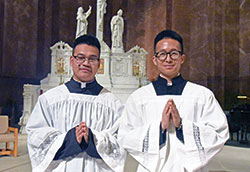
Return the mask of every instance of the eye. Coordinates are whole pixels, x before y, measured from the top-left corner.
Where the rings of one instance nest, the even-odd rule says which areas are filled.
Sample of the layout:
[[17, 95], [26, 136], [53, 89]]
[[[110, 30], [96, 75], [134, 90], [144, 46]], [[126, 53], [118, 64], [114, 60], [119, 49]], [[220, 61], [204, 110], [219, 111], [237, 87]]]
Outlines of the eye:
[[87, 59], [90, 61], [95, 61], [96, 59], [91, 57]]
[[160, 56], [165, 56], [166, 54], [166, 52], [161, 52], [157, 55]]
[[83, 56], [78, 56], [76, 57], [80, 60], [84, 60], [86, 58]]
[[169, 54], [174, 55], [178, 55], [180, 53], [176, 51], [173, 51]]

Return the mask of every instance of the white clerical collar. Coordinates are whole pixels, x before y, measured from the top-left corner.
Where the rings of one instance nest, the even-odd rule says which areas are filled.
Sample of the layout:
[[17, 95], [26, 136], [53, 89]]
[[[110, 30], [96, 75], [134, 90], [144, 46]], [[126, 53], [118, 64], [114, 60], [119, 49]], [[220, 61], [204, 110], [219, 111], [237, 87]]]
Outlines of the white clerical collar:
[[[167, 86], [172, 86], [173, 85], [172, 82], [167, 82]], [[161, 74], [159, 75], [163, 78], [165, 77]], [[176, 76], [177, 78], [180, 74], [179, 72], [178, 75]]]
[[82, 82], [77, 80], [73, 78], [74, 80], [75, 81], [81, 84], [81, 88], [86, 88], [86, 85], [89, 83], [93, 82], [95, 80], [93, 80], [89, 82]]

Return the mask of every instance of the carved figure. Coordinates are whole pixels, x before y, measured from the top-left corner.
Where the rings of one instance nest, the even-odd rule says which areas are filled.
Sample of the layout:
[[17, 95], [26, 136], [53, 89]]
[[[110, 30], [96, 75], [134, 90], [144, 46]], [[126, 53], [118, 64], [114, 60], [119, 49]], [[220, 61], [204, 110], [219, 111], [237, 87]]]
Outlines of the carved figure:
[[87, 29], [88, 23], [87, 19], [88, 17], [91, 13], [91, 11], [92, 7], [90, 5], [89, 8], [87, 12], [85, 14], [83, 8], [81, 7], [78, 8], [77, 15], [77, 23], [76, 38], [82, 35], [87, 34]]
[[112, 20], [111, 21], [111, 25], [112, 41], [112, 49], [118, 49], [116, 48], [123, 49], [123, 44], [122, 39], [124, 28], [124, 21], [122, 17], [122, 10], [120, 10], [122, 9], [118, 10], [117, 15], [113, 16]]

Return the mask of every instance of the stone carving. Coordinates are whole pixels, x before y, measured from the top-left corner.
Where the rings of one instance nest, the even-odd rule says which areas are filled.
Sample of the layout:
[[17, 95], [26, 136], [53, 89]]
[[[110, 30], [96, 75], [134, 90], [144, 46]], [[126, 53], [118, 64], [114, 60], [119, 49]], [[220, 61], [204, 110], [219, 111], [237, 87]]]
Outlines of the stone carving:
[[91, 11], [92, 7], [90, 5], [89, 8], [87, 12], [85, 14], [83, 8], [81, 7], [78, 8], [77, 15], [77, 25], [76, 34], [76, 38], [82, 35], [87, 34], [87, 29], [88, 23], [87, 19], [88, 17], [91, 13]]
[[103, 26], [104, 20], [103, 22], [104, 16], [105, 13], [106, 15], [106, 9], [107, 5], [106, 0], [97, 0], [97, 16], [96, 20], [97, 24], [96, 29], [96, 35], [100, 42], [101, 41], [103, 40]]
[[72, 70], [70, 66], [70, 57], [72, 53], [72, 48], [66, 43], [62, 41], [59, 41], [51, 47], [50, 47], [52, 59], [51, 64], [51, 74], [50, 78], [53, 77], [53, 79], [57, 79], [59, 75], [60, 81], [59, 79], [59, 84], [62, 84], [65, 80], [69, 80], [72, 74]]
[[141, 48], [140, 47], [136, 45], [136, 46], [129, 50], [128, 52], [129, 56], [133, 59], [133, 76], [136, 76], [138, 78], [139, 82], [139, 87], [140, 87], [147, 84], [146, 75], [146, 57], [147, 53], [145, 49]]
[[124, 21], [122, 17], [122, 11], [120, 8], [117, 13], [117, 15], [113, 16], [111, 21], [111, 25], [112, 41], [112, 52], [119, 51], [123, 52], [123, 43], [122, 39], [124, 28]]
[[35, 85], [25, 84], [23, 88], [24, 89], [23, 96], [23, 103], [24, 101], [23, 109], [23, 113], [21, 118], [20, 119], [19, 124], [21, 127], [19, 132], [23, 134], [27, 132], [26, 131], [25, 127], [35, 104], [37, 100], [39, 95], [40, 95], [40, 85]]

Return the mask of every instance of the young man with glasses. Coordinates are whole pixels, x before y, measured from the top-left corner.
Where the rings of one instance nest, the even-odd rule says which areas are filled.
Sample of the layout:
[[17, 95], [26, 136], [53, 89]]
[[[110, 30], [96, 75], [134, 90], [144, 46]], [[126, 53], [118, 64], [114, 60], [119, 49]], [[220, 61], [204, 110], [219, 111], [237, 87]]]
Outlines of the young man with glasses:
[[106, 90], [96, 82], [95, 76], [100, 64], [100, 43], [96, 37], [89, 35], [83, 35], [76, 39], [73, 46], [73, 52], [70, 61], [73, 71], [73, 76], [69, 82], [54, 88], [46, 92], [40, 96], [31, 115], [26, 128], [28, 135], [28, 147], [33, 171], [89, 171], [93, 172], [118, 171], [123, 171], [125, 156], [124, 151], [119, 145], [115, 137], [118, 127], [118, 123], [123, 107], [120, 101], [111, 93]]
[[139, 163], [137, 172], [182, 172], [187, 171], [208, 172], [206, 165], [222, 148], [229, 136], [226, 117], [214, 96], [210, 90], [204, 87], [190, 82], [183, 79], [180, 73], [181, 66], [186, 59], [181, 36], [173, 30], [164, 30], [155, 37], [154, 44], [154, 54], [152, 59], [160, 74], [157, 80], [148, 85], [136, 90], [128, 99], [124, 111], [118, 135], [121, 144]]

